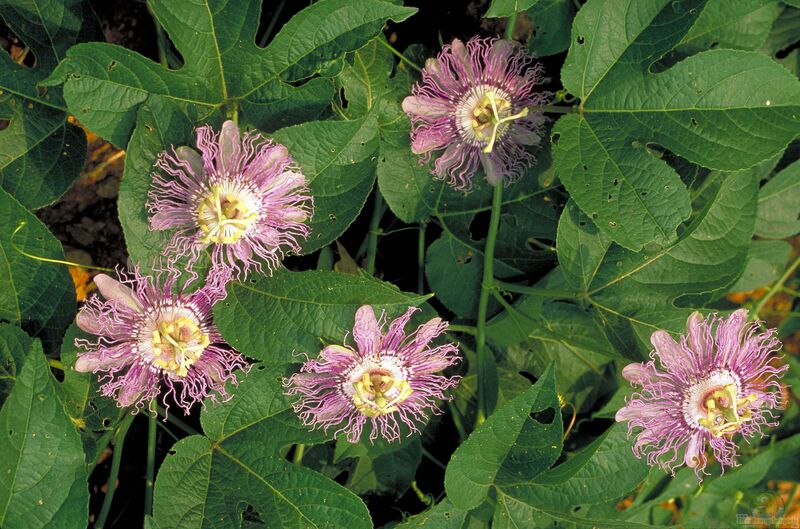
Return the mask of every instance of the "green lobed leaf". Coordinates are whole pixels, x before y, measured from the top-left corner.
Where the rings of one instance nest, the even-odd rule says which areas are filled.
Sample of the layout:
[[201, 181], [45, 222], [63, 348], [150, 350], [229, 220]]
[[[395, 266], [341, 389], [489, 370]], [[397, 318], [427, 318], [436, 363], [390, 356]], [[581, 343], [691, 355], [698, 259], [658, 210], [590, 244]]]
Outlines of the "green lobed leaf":
[[612, 242], [609, 237], [605, 236], [577, 206], [571, 199], [567, 204], [559, 220], [557, 242], [556, 246], [560, 269], [567, 283], [573, 288], [586, 290], [590, 284]]
[[422, 457], [422, 445], [419, 437], [415, 436], [398, 443], [391, 443], [379, 438], [372, 444], [362, 443], [354, 444], [341, 440], [336, 443], [333, 462], [337, 463], [346, 459], [351, 459], [355, 462], [349, 473], [345, 486], [354, 493], [361, 495], [369, 493], [391, 494], [399, 498], [408, 489], [415, 476]]
[[352, 331], [355, 312], [360, 305], [369, 304], [377, 310], [386, 310], [393, 315], [398, 315], [409, 307], [421, 304], [427, 297], [402, 292], [393, 285], [365, 275], [358, 276], [322, 271], [291, 272], [279, 269], [272, 277], [255, 277], [244, 283], [229, 283], [227, 299], [214, 306], [215, 322], [228, 343], [247, 356], [269, 362], [290, 363], [297, 360], [294, 352], [317, 353], [325, 343], [341, 343], [347, 333]]
[[[615, 344], [627, 356], [649, 348], [649, 335], [657, 329], [677, 330], [684, 327], [686, 319], [694, 306], [699, 306], [718, 293], [725, 291], [740, 275], [744, 267], [755, 221], [755, 178], [751, 172], [743, 171], [730, 174], [716, 187], [708, 204], [674, 244], [637, 253], [612, 245], [592, 276], [590, 285], [582, 296], [590, 303]], [[637, 339], [646, 346], [636, 346]]]
[[[705, 5], [704, 1], [669, 2], [665, 0], [638, 2], [627, 0], [590, 0], [578, 14], [573, 27], [573, 41], [561, 75], [566, 89], [581, 98], [579, 113], [562, 117], [553, 129], [554, 160], [560, 176], [575, 202], [605, 234], [622, 246], [636, 250], [653, 241], [662, 245], [675, 241], [677, 226], [690, 215], [688, 192], [675, 171], [661, 159], [653, 144], [704, 167], [732, 171], [749, 167], [780, 152], [797, 133], [800, 116], [800, 84], [794, 76], [759, 53], [728, 50], [709, 50], [688, 58], [665, 70], [655, 63], [687, 34]], [[759, 139], [744, 146], [740, 140], [743, 133]], [[609, 20], [609, 24], [596, 24], [596, 20]]]
[[487, 324], [487, 337], [492, 345], [505, 351], [500, 363], [504, 367], [540, 376], [550, 364], [554, 364], [556, 376], [556, 388], [560, 396], [580, 412], [589, 410], [606, 380], [606, 366], [613, 358], [626, 359], [611, 343], [603, 328], [591, 314], [572, 304], [557, 301], [543, 304], [541, 298], [525, 297], [518, 302], [512, 310], [500, 313]]
[[[130, 139], [126, 153], [124, 176], [120, 185], [118, 200], [119, 219], [123, 229], [127, 249], [132, 262], [139, 265], [143, 272], [151, 272], [154, 265], [157, 267], [172, 236], [172, 231], [151, 230], [149, 226], [149, 214], [146, 208], [147, 196], [151, 188], [154, 165], [159, 153], [167, 150], [172, 146], [188, 145], [194, 148], [196, 140], [191, 121], [177, 106], [163, 100], [151, 100], [142, 105], [139, 111], [137, 124]], [[201, 271], [209, 266], [209, 260], [205, 254], [201, 254], [201, 258], [196, 266], [196, 271]]]
[[528, 9], [540, 0], [492, 0], [490, 7], [484, 16], [484, 18], [492, 18], [509, 17], [517, 13]]
[[595, 504], [619, 499], [634, 489], [647, 475], [649, 468], [645, 462], [633, 456], [631, 441], [627, 437], [627, 426], [616, 423], [595, 441], [559, 465], [537, 476], [530, 482], [516, 484], [502, 489], [505, 494], [525, 503], [544, 509], [568, 512], [576, 505]]
[[448, 497], [457, 507], [468, 510], [477, 507], [485, 500], [491, 486], [500, 492], [518, 482], [530, 480], [551, 466], [561, 453], [563, 429], [559, 402], [555, 390], [554, 370], [551, 366], [531, 388], [495, 412], [462, 443], [453, 455], [447, 467], [445, 478], [445, 486]]
[[379, 32], [388, 18], [400, 22], [416, 11], [379, 0], [366, 0], [357, 4], [344, 0], [330, 0], [313, 4], [293, 17], [264, 50], [256, 46], [255, 37], [260, 16], [261, 2], [222, 2], [211, 0], [179, 6], [164, 0], [150, 0], [149, 6], [184, 59], [184, 65], [179, 70], [169, 70], [133, 52], [114, 45], [94, 43], [74, 46], [50, 79], [50, 83], [64, 83], [64, 96], [71, 111], [92, 129], [119, 146], [125, 146], [137, 120], [136, 114], [142, 104], [153, 99], [165, 99], [179, 106], [195, 123], [202, 121], [224, 106], [238, 107], [249, 123], [267, 131], [318, 117], [328, 105], [333, 94], [331, 82], [319, 76], [297, 86], [297, 82], [324, 71], [329, 62], [363, 45]]
[[65, 413], [40, 344], [35, 340], [26, 351], [24, 362], [13, 388], [0, 413], [0, 476], [0, 525], [6, 529], [71, 528], [84, 526], [87, 520], [89, 495], [86, 482], [88, 477], [80, 438], [72, 423]]
[[312, 528], [340, 528], [367, 529], [372, 527], [367, 509], [359, 498], [333, 481], [310, 469], [290, 463], [283, 458], [280, 450], [291, 443], [321, 442], [325, 437], [320, 433], [310, 433], [300, 424], [283, 395], [282, 374], [258, 363], [241, 383], [234, 399], [226, 403], [212, 405], [203, 410], [201, 421], [208, 437], [196, 435], [184, 439], [175, 445], [159, 470], [155, 487], [154, 519], [162, 529], [223, 528], [239, 528], [242, 524], [242, 513], [248, 505], [268, 527], [305, 529]]
[[773, 25], [772, 29], [760, 51], [776, 59], [779, 52], [789, 47], [800, 39], [800, 9], [796, 7], [785, 7], [780, 15]]
[[607, 518], [600, 519], [583, 517], [581, 512], [576, 513], [555, 511], [547, 508], [536, 508], [508, 496], [501, 496], [498, 500], [493, 520], [493, 529], [519, 529], [527, 527], [550, 526], [573, 529], [595, 528], [610, 529], [667, 529], [667, 525], [654, 524], [649, 522], [643, 523]]
[[94, 17], [90, 7], [80, 0], [0, 0], [0, 16], [36, 57], [34, 67], [27, 68], [13, 61], [8, 53], [0, 53], [0, 119], [11, 121], [7, 127], [0, 131], [0, 186], [28, 208], [39, 208], [53, 202], [64, 193], [81, 171], [86, 155], [86, 137], [80, 128], [67, 122], [66, 108], [59, 89], [41, 90], [37, 84], [49, 75], [66, 53], [91, 27]]
[[756, 221], [755, 234], [759, 236], [774, 239], [781, 239], [793, 236], [800, 231], [800, 161], [796, 161], [773, 176], [759, 191], [758, 198], [758, 212]]
[[5, 292], [0, 298], [0, 319], [21, 326], [30, 334], [41, 337], [47, 350], [57, 350], [64, 331], [73, 319], [75, 312], [75, 297], [73, 283], [64, 265], [45, 262], [23, 255], [20, 250], [37, 257], [64, 260], [62, 246], [40, 221], [4, 190], [0, 190], [0, 277], [0, 291]]
[[568, 49], [570, 45], [570, 30], [574, 16], [574, 3], [570, 0], [538, 0], [531, 8], [526, 11], [527, 16], [531, 20], [532, 34], [528, 42], [528, 47], [537, 57], [544, 57], [560, 53]]
[[21, 328], [5, 323], [0, 323], [0, 405], [3, 403], [13, 387], [15, 381], [22, 367], [26, 353], [32, 347], [32, 339]]
[[709, 0], [705, 8], [695, 23], [676, 49], [683, 53], [691, 53], [714, 47], [748, 50], [756, 50], [764, 44], [776, 20], [783, 9], [779, 0], [741, 0], [734, 2], [723, 0]]
[[[372, 113], [377, 115], [379, 126], [391, 126], [391, 121], [399, 118], [396, 98], [407, 94], [397, 90], [401, 84], [390, 79], [395, 67], [395, 58], [386, 46], [380, 42], [385, 42], [384, 36], [379, 35], [361, 48], [347, 55], [345, 67], [335, 80], [336, 85], [342, 93], [337, 111], [349, 119], [354, 119]], [[407, 79], [407, 73], [399, 68], [406, 66], [401, 64], [398, 67], [397, 77]]]
[[469, 515], [469, 513], [456, 507], [446, 496], [442, 501], [425, 511], [410, 518], [404, 522], [398, 525], [393, 529], [462, 529]]
[[464, 244], [460, 240], [445, 232], [427, 248], [425, 256], [425, 273], [428, 284], [437, 298], [441, 302], [458, 317], [474, 319], [477, 314], [479, 294], [482, 276], [484, 257], [483, 252], [476, 253], [473, 247]]
[[730, 292], [747, 292], [771, 284], [782, 275], [792, 250], [791, 245], [784, 240], [753, 240], [748, 250], [747, 259], [744, 271], [738, 281], [730, 287]]
[[276, 141], [285, 145], [295, 160], [300, 164], [309, 183], [314, 200], [314, 215], [310, 222], [311, 232], [308, 240], [302, 244], [305, 253], [310, 253], [329, 244], [343, 233], [359, 214], [373, 186], [376, 159], [373, 155], [377, 148], [377, 127], [376, 118], [370, 116], [350, 121], [329, 121], [309, 122], [279, 130], [273, 135]]

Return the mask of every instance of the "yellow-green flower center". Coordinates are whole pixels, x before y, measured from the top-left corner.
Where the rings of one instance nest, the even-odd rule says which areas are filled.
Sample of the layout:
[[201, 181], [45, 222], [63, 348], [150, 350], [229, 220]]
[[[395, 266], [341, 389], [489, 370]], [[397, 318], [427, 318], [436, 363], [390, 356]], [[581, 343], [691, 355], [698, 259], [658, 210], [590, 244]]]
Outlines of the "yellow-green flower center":
[[249, 205], [246, 199], [233, 193], [225, 192], [219, 187], [215, 186], [210, 194], [201, 201], [197, 213], [199, 226], [203, 233], [202, 242], [207, 243], [231, 244], [236, 242], [257, 219], [257, 212]]
[[373, 417], [387, 414], [397, 411], [397, 405], [403, 402], [413, 393], [409, 384], [405, 379], [395, 378], [388, 370], [378, 369], [373, 369], [364, 372], [362, 376], [353, 383], [353, 390], [352, 399], [357, 409], [368, 417]]
[[511, 102], [493, 90], [489, 89], [483, 95], [477, 104], [472, 110], [471, 121], [471, 127], [475, 136], [479, 141], [486, 142], [484, 149], [485, 154], [491, 152], [498, 137], [502, 136], [510, 122], [527, 116], [528, 112], [527, 107], [517, 114], [511, 115]]
[[707, 413], [706, 417], [700, 418], [697, 423], [709, 430], [713, 436], [718, 437], [736, 432], [744, 422], [751, 419], [752, 415], [751, 410], [744, 408], [750, 403], [754, 402], [757, 398], [755, 394], [750, 394], [743, 398], [737, 398], [736, 385], [729, 384], [720, 389], [715, 390], [706, 395], [704, 402]]
[[152, 333], [152, 348], [155, 365], [176, 376], [183, 377], [187, 375], [189, 369], [201, 356], [203, 352], [210, 343], [209, 336], [203, 332], [195, 322], [185, 317], [181, 317], [174, 320], [160, 322], [157, 327]]

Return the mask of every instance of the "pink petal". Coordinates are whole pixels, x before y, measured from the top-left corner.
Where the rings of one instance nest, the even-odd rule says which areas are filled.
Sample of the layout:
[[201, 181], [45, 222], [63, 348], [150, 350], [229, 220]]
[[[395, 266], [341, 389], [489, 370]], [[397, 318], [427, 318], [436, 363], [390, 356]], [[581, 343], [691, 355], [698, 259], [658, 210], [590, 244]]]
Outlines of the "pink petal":
[[408, 96], [403, 100], [402, 105], [403, 111], [407, 114], [421, 116], [429, 118], [438, 118], [446, 116], [452, 111], [451, 107], [445, 101], [423, 96]]
[[633, 363], [624, 367], [622, 371], [622, 376], [633, 384], [644, 385], [651, 380], [651, 374], [648, 364], [640, 363]]
[[353, 350], [347, 347], [339, 345], [328, 345], [321, 351], [320, 356], [330, 362], [338, 364], [348, 363], [358, 355]]
[[[411, 147], [414, 154], [424, 154], [430, 151], [444, 149], [451, 141], [458, 140], [454, 136], [438, 128], [424, 128], [420, 127], [413, 139]], [[457, 146], [457, 143], [452, 144]]]
[[657, 404], [646, 404], [637, 400], [632, 400], [616, 412], [615, 419], [618, 422], [633, 420], [641, 420], [656, 416], [663, 413], [663, 407]]
[[473, 71], [469, 52], [462, 42], [458, 39], [454, 39], [451, 45], [451, 52], [456, 61], [457, 64], [464, 73], [469, 81], [474, 81], [475, 77]]
[[179, 160], [185, 162], [189, 165], [194, 176], [198, 179], [202, 177], [204, 173], [203, 164], [203, 160], [200, 154], [192, 148], [185, 146], [176, 147], [175, 154]]
[[705, 454], [705, 444], [703, 436], [700, 433], [696, 433], [691, 436], [689, 442], [685, 448], [684, 461], [688, 467], [693, 468], [700, 466], [700, 468], [704, 468]]
[[108, 371], [108, 370], [119, 366], [127, 361], [127, 356], [126, 352], [122, 350], [104, 349], [94, 352], [90, 352], [79, 355], [74, 366], [75, 371], [82, 372]]
[[94, 277], [94, 282], [104, 298], [122, 303], [137, 312], [142, 312], [143, 308], [134, 295], [132, 290], [118, 281], [105, 274], [100, 274]]
[[219, 138], [219, 163], [218, 167], [221, 171], [229, 167], [234, 163], [240, 152], [241, 141], [238, 127], [233, 121], [228, 120], [224, 122]]
[[99, 324], [97, 317], [97, 312], [88, 310], [85, 306], [78, 313], [76, 317], [76, 323], [80, 329], [91, 334], [98, 335], [102, 334], [103, 327]]
[[680, 346], [672, 337], [668, 332], [661, 330], [657, 330], [651, 336], [651, 342], [657, 353], [663, 366], [669, 370], [673, 368], [686, 368], [689, 361], [685, 353]]
[[372, 307], [368, 305], [363, 305], [357, 311], [355, 317], [355, 322], [353, 330], [353, 335], [362, 356], [365, 356], [379, 352], [381, 337], [380, 328], [374, 313]]
[[503, 168], [498, 160], [497, 160], [489, 154], [481, 152], [479, 156], [483, 167], [486, 178], [489, 184], [493, 186], [497, 185], [503, 181]]

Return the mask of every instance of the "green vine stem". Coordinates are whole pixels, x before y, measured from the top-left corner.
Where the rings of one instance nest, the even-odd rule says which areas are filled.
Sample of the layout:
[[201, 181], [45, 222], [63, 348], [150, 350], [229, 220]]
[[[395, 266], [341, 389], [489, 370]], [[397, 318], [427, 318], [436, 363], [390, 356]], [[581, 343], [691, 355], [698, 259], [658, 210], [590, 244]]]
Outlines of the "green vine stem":
[[152, 515], [153, 498], [153, 494], [155, 475], [155, 458], [156, 446], [157, 414], [152, 411], [149, 416], [146, 469], [146, 480], [144, 506], [145, 514]]
[[782, 276], [778, 280], [769, 290], [759, 302], [753, 311], [752, 316], [754, 320], [757, 320], [764, 307], [768, 302], [777, 292], [781, 291], [786, 282], [800, 265], [800, 257], [798, 257], [786, 270]]
[[403, 62], [419, 72], [422, 72], [422, 68], [407, 58], [401, 53], [387, 42], [386, 39], [382, 38], [379, 36], [376, 40], [387, 48]]
[[124, 441], [127, 433], [136, 415], [128, 413], [125, 418], [120, 424], [114, 437], [114, 448], [110, 473], [107, 484], [107, 491], [100, 512], [94, 525], [94, 529], [102, 529], [110, 510], [116, 488], [122, 456]]
[[377, 250], [377, 242], [379, 234], [379, 225], [385, 210], [382, 196], [376, 186], [373, 212], [370, 224], [367, 243], [366, 264], [366, 270], [369, 275], [375, 275], [375, 265]]
[[425, 264], [425, 247], [426, 227], [425, 223], [419, 223], [418, 239], [417, 272], [417, 294], [424, 294], [424, 276], [425, 272], [424, 268]]
[[191, 427], [187, 425], [182, 421], [172, 415], [168, 414], [166, 410], [162, 406], [157, 406], [156, 410], [157, 410], [158, 415], [162, 416], [168, 422], [172, 424], [185, 433], [189, 435], [203, 435]]
[[296, 465], [302, 465], [302, 461], [304, 454], [305, 450], [305, 446], [306, 445], [302, 444], [295, 445], [295, 450], [293, 456], [293, 463]]
[[497, 388], [488, 388], [487, 372], [488, 368], [488, 355], [492, 354], [486, 343], [486, 325], [489, 297], [494, 287], [494, 278], [493, 269], [494, 253], [501, 212], [503, 187], [502, 181], [494, 187], [491, 212], [484, 256], [483, 274], [479, 299], [476, 329], [478, 409], [476, 421], [476, 428], [488, 417], [492, 410], [487, 409], [488, 391], [496, 391]]

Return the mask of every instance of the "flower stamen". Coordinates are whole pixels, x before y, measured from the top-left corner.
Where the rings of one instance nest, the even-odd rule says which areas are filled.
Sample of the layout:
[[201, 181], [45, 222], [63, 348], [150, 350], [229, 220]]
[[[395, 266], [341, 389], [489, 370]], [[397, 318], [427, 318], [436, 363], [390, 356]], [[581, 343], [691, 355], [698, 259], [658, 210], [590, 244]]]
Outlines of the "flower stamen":
[[698, 424], [708, 429], [714, 437], [719, 437], [736, 432], [744, 422], [752, 418], [752, 412], [744, 407], [756, 400], [757, 396], [752, 393], [743, 398], [737, 398], [736, 385], [730, 384], [721, 389], [718, 389], [709, 394], [705, 401], [705, 406], [707, 410], [707, 416], [699, 419]]
[[152, 332], [152, 347], [155, 365], [172, 374], [181, 377], [185, 377], [190, 367], [200, 358], [203, 352], [210, 344], [210, 337], [201, 330], [197, 323], [186, 317], [182, 317], [172, 321], [164, 321], [160, 322], [157, 329]]
[[[487, 92], [484, 96], [480, 105], [474, 110], [484, 121], [480, 125], [480, 129], [476, 127], [477, 119], [473, 121], [473, 128], [478, 137], [485, 139], [485, 129], [488, 125], [492, 127], [490, 138], [487, 144], [483, 149], [483, 153], [491, 153], [500, 131], [500, 126], [504, 124], [527, 116], [529, 111], [527, 107], [516, 114], [504, 117], [500, 116], [501, 112], [506, 112], [511, 106], [510, 102], [505, 99], [498, 97], [491, 92]], [[487, 102], [490, 106], [491, 110], [491, 115], [486, 118], [487, 110]]]
[[388, 371], [379, 369], [364, 372], [361, 378], [353, 383], [354, 392], [352, 398], [357, 409], [368, 417], [390, 414], [398, 410], [397, 405], [403, 402], [412, 394], [412, 390], [407, 380], [393, 377]]
[[198, 224], [204, 235], [201, 237], [201, 241], [206, 244], [210, 243], [231, 244], [235, 243], [257, 219], [257, 212], [248, 206], [246, 200], [231, 193], [222, 194], [220, 186], [212, 186], [212, 194], [201, 200], [198, 210]]

